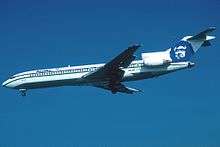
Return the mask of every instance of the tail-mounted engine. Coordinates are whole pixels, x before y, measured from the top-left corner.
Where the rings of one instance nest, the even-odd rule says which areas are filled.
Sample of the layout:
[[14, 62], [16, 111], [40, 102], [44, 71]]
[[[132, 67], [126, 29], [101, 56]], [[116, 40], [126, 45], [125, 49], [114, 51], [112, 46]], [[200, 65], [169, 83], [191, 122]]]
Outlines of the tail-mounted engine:
[[169, 54], [170, 52], [170, 50], [166, 50], [168, 51], [158, 52], [142, 53], [142, 59], [145, 65], [147, 66], [154, 67], [161, 66], [165, 66], [169, 65], [172, 61]]

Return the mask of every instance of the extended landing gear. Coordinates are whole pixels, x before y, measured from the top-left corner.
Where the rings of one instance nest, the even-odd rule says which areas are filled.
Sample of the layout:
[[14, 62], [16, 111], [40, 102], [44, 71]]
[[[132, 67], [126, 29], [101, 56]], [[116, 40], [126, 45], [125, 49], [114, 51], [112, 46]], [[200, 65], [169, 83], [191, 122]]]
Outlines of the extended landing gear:
[[21, 96], [26, 96], [26, 93], [27, 89], [19, 89], [19, 91], [21, 94]]
[[118, 92], [115, 90], [111, 90], [112, 94], [116, 94]]
[[112, 94], [116, 94], [118, 92], [115, 84], [114, 83], [110, 83], [112, 84], [109, 84], [110, 89], [112, 93]]

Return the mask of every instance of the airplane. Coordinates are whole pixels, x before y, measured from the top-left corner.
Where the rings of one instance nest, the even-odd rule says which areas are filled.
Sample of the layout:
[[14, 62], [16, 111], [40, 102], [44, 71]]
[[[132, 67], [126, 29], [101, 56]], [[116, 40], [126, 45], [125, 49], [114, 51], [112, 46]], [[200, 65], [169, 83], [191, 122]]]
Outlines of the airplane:
[[173, 46], [169, 48], [164, 51], [143, 53], [141, 55], [142, 58], [139, 60], [135, 60], [135, 56], [134, 54], [137, 49], [141, 47], [141, 45], [137, 44], [130, 46], [120, 54], [105, 64], [95, 64], [76, 66], [71, 66], [58, 68], [44, 69], [33, 70], [20, 73], [13, 75], [9, 79], [2, 83], [2, 86], [5, 87], [19, 90], [22, 96], [26, 96], [26, 91], [31, 89], [51, 87], [66, 86], [92, 86], [110, 91], [114, 94], [118, 92], [129, 94], [132, 94], [137, 92], [141, 92], [141, 90], [135, 88], [131, 88], [124, 85], [123, 82], [140, 80], [145, 79], [157, 77], [166, 74], [180, 70], [194, 67], [195, 63], [190, 61], [191, 57], [197, 52], [200, 47], [206, 47], [211, 45], [210, 40], [215, 39], [215, 36], [209, 36], [208, 34], [212, 32], [217, 28], [214, 27], [210, 27], [205, 30], [193, 36], [185, 36], [178, 42]]

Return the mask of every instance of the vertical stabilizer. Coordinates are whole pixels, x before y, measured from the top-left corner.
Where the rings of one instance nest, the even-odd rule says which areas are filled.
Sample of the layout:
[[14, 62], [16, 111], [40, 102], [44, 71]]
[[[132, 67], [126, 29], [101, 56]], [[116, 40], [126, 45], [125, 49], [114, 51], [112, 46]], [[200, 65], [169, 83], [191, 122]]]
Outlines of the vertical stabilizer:
[[209, 46], [211, 45], [210, 40], [216, 39], [214, 38], [216, 37], [207, 35], [215, 30], [215, 27], [211, 27], [207, 29], [206, 30], [201, 32], [194, 36], [187, 36], [182, 39], [173, 47], [172, 47], [170, 52], [170, 56], [173, 62], [178, 62], [189, 61], [192, 56], [197, 52], [199, 48], [203, 46], [204, 47]]

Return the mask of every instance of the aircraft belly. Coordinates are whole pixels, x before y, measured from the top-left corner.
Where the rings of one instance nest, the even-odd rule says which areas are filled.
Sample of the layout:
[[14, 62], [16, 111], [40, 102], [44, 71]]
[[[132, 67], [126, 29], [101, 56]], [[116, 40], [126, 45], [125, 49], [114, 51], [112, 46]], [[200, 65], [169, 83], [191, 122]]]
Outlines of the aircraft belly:
[[39, 77], [35, 78], [29, 79], [24, 83], [23, 83], [15, 88], [20, 89], [33, 89], [40, 88], [51, 87], [68, 86], [76, 86], [85, 84], [89, 81], [87, 81], [81, 78], [60, 78], [46, 79], [44, 76], [44, 79], [39, 79]]

